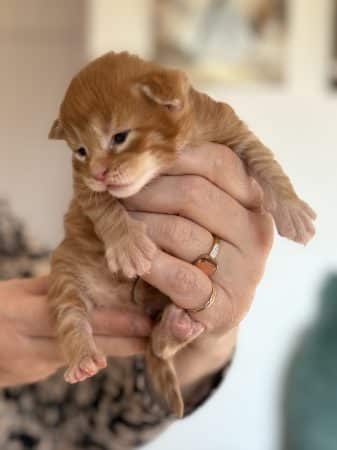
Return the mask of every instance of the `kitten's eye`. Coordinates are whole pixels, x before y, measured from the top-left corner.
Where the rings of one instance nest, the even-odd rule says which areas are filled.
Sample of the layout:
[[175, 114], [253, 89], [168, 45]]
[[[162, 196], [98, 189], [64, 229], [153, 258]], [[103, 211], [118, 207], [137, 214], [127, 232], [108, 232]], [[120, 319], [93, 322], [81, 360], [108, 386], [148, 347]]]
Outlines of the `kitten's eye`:
[[75, 151], [75, 156], [79, 157], [77, 158], [83, 161], [86, 158], [87, 154], [87, 150], [83, 147], [81, 147]]
[[112, 139], [112, 143], [116, 145], [124, 143], [129, 133], [129, 130], [126, 131], [122, 132], [121, 132], [114, 135]]

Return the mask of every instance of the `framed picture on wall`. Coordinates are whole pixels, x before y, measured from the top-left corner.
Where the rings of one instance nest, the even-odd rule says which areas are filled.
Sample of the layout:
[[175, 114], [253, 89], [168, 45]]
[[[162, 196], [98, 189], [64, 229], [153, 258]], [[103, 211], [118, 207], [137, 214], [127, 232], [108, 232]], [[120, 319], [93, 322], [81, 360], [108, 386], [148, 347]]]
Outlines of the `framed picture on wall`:
[[273, 81], [279, 83], [283, 81], [286, 27], [287, 23], [286, 0], [155, 0], [154, 21], [155, 45], [155, 57], [158, 61], [186, 69], [194, 76], [203, 80], [212, 81], [224, 81], [236, 83], [267, 81]]

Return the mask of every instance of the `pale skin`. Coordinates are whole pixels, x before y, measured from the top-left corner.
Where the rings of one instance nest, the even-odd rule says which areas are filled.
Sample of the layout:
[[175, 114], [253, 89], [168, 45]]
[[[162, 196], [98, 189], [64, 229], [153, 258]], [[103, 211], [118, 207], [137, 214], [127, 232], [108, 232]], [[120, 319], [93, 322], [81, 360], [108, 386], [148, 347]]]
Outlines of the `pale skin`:
[[[149, 235], [161, 250], [157, 251], [149, 274], [144, 279], [170, 297], [175, 304], [186, 309], [201, 307], [210, 296], [213, 280], [217, 294], [216, 302], [208, 310], [190, 315], [205, 326], [206, 331], [190, 345], [177, 354], [175, 362], [180, 384], [185, 392], [201, 379], [216, 372], [229, 360], [235, 347], [238, 327], [250, 307], [256, 287], [263, 274], [265, 265], [273, 240], [273, 225], [271, 216], [261, 210], [261, 189], [247, 174], [241, 161], [229, 148], [215, 144], [206, 144], [199, 148], [184, 151], [168, 175], [158, 178], [135, 196], [126, 200], [125, 204], [133, 217], [146, 223]], [[49, 317], [46, 296], [48, 288], [48, 277], [25, 280], [13, 280], [0, 283], [0, 387], [6, 387], [43, 380], [65, 364], [58, 346]], [[126, 357], [143, 353], [152, 327], [151, 321], [135, 308], [131, 307], [127, 310], [94, 311], [92, 321], [97, 344], [107, 356]], [[219, 268], [212, 281], [191, 263], [202, 254], [209, 252], [213, 241], [212, 234], [216, 234], [221, 240], [221, 247], [218, 259]], [[176, 323], [178, 333], [184, 333]]]

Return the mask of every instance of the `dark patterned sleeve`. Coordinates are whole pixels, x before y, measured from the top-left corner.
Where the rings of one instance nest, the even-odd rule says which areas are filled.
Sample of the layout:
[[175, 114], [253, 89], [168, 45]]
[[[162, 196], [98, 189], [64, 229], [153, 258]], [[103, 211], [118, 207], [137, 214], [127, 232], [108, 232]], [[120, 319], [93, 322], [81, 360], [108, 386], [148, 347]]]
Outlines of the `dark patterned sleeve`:
[[5, 201], [0, 199], [0, 280], [4, 280], [14, 278], [24, 278], [47, 273], [49, 266], [49, 252], [31, 238], [28, 235], [21, 221], [16, 218]]
[[[65, 384], [61, 372], [42, 382], [14, 388], [0, 390], [0, 449], [7, 450], [125, 450], [137, 447], [150, 441], [172, 423], [174, 419], [153, 393], [147, 379], [143, 358], [138, 357], [125, 359], [110, 359], [108, 368], [91, 379], [76, 385]], [[14, 217], [5, 203], [0, 201], [0, 279], [32, 276], [45, 272], [48, 265], [48, 253], [33, 243], [27, 236], [21, 223]], [[203, 380], [191, 389], [185, 398], [186, 408], [186, 416], [190, 414], [206, 400], [220, 383], [226, 368], [217, 374]]]

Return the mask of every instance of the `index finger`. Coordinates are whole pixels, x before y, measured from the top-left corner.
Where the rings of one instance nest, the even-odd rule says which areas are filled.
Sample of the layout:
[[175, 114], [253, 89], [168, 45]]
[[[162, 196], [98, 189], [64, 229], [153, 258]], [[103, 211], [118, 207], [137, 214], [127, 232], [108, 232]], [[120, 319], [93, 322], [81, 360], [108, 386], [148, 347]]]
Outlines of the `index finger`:
[[227, 146], [213, 143], [206, 143], [197, 147], [184, 149], [179, 155], [177, 160], [167, 173], [171, 175], [198, 175], [207, 179], [216, 185], [247, 208], [252, 209], [260, 207], [262, 200], [262, 190], [253, 177], [249, 176], [243, 163], [237, 155], [230, 149]]
[[[94, 309], [91, 314], [89, 320], [93, 328], [93, 332], [97, 336], [122, 337], [145, 337], [150, 335], [152, 326], [150, 319], [140, 312], [117, 309], [102, 309]], [[55, 337], [55, 326], [50, 315], [46, 298], [42, 296], [35, 296], [25, 299], [29, 303], [29, 307], [25, 308], [21, 315], [21, 320], [16, 320], [17, 327], [22, 334], [31, 337]]]
[[20, 281], [20, 282], [28, 294], [34, 295], [38, 295], [38, 296], [47, 294], [49, 285], [49, 276], [47, 275], [43, 276], [31, 278], [25, 278], [21, 280]]

